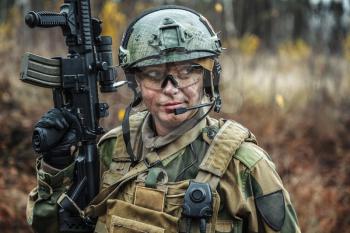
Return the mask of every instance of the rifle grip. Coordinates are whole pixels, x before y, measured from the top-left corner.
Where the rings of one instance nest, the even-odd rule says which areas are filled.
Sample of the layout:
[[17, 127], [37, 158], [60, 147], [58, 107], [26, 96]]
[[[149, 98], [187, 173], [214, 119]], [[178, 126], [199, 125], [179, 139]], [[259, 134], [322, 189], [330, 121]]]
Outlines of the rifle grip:
[[47, 28], [51, 27], [60, 26], [66, 26], [67, 22], [65, 14], [60, 14], [60, 13], [41, 11], [43, 12], [37, 12], [31, 11], [25, 15], [25, 22], [30, 28], [39, 27]]

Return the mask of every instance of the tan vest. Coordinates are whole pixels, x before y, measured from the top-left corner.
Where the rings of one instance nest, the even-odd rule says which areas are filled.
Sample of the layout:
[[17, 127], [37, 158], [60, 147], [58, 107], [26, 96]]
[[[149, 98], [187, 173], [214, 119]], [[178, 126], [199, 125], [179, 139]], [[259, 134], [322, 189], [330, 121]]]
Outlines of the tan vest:
[[[145, 178], [149, 169], [146, 165], [168, 157], [161, 157], [157, 154], [152, 152], [145, 157], [146, 162], [141, 162], [134, 167], [130, 169], [130, 164], [122, 136], [115, 132], [103, 138], [117, 137], [112, 163], [109, 170], [103, 174], [102, 183], [102, 190], [98, 196], [93, 200], [92, 205], [86, 209], [86, 214], [94, 216], [100, 216], [95, 231], [99, 233], [103, 232], [124, 233], [142, 232], [157, 233], [173, 233], [186, 231], [186, 224], [181, 215], [184, 196], [190, 181], [186, 180], [178, 182], [158, 182], [155, 188], [145, 187]], [[221, 178], [225, 172], [236, 151], [244, 140], [255, 141], [254, 136], [245, 128], [236, 122], [230, 121], [218, 121], [211, 118], [206, 118], [210, 125], [216, 125], [220, 128], [215, 137], [211, 142], [202, 162], [199, 167], [199, 172], [194, 181], [210, 183], [213, 199], [213, 216], [207, 221], [206, 232], [214, 233], [218, 227], [217, 223], [217, 219], [220, 203], [220, 197], [217, 192], [216, 188]], [[142, 117], [131, 125], [131, 134], [135, 133], [142, 122]], [[192, 221], [191, 228], [191, 232], [199, 232], [199, 226], [198, 221]]]

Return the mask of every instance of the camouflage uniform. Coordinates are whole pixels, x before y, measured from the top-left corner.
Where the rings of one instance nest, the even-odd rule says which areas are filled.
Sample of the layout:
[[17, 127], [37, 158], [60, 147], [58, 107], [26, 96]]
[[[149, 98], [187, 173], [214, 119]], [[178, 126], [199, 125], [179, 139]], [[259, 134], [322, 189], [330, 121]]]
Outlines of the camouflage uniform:
[[[96, 228], [96, 232], [143, 232], [128, 230], [120, 231], [114, 230], [126, 222], [126, 230], [141, 225], [147, 229], [149, 223], [155, 221], [151, 218], [143, 217], [139, 220], [137, 216], [150, 216], [155, 213], [155, 218], [164, 220], [157, 224], [148, 232], [181, 232], [181, 208], [184, 196], [181, 196], [188, 186], [190, 179], [195, 179], [206, 152], [222, 126], [222, 122], [208, 117], [183, 134], [177, 137], [161, 147], [149, 148], [139, 143], [144, 135], [148, 135], [152, 130], [149, 124], [149, 114], [144, 121], [145, 113], [139, 113], [130, 118], [131, 134], [135, 152], [143, 154], [144, 158], [152, 152], [157, 151], [162, 162], [153, 167], [160, 167], [166, 171], [168, 180], [159, 181], [155, 190], [166, 190], [164, 197], [164, 203], [159, 203], [152, 198], [159, 200], [160, 195], [151, 193], [150, 200], [144, 194], [146, 200], [136, 201], [138, 192], [145, 194], [144, 190], [140, 191], [138, 187], [144, 187], [145, 175], [149, 169], [142, 171], [143, 161], [134, 167], [131, 166], [121, 135], [121, 128], [119, 127], [106, 134], [101, 140], [99, 146], [103, 174], [101, 192], [106, 194], [92, 204], [98, 204], [107, 196], [108, 200], [99, 207], [92, 210], [88, 208], [87, 212], [100, 215]], [[217, 211], [217, 216], [210, 220], [207, 228], [214, 232], [300, 232], [296, 215], [292, 206], [288, 192], [284, 188], [273, 163], [265, 152], [255, 144], [255, 138], [251, 133], [236, 151], [229, 163], [215, 191], [214, 212]], [[38, 187], [31, 193], [28, 204], [28, 222], [40, 232], [56, 232], [55, 203], [65, 189], [63, 184], [68, 184], [71, 179], [71, 166], [53, 176], [48, 173], [48, 167], [43, 165], [38, 171]], [[140, 206], [141, 212], [137, 213], [127, 213], [131, 208], [138, 209], [134, 207]], [[191, 232], [198, 232], [194, 221]], [[156, 231], [164, 226], [169, 227], [164, 231]], [[216, 164], [221, 163], [219, 155]], [[161, 206], [160, 209], [154, 210], [155, 206]], [[123, 179], [127, 181], [119, 186]], [[148, 206], [144, 205], [149, 202], [153, 203]], [[178, 171], [184, 171], [180, 176]], [[50, 224], [50, 229], [45, 223]], [[64, 174], [58, 178], [58, 174]], [[57, 183], [53, 184], [55, 179]], [[220, 150], [216, 152], [220, 154]]]
[[[82, 216], [99, 217], [94, 231], [98, 233], [111, 232], [117, 233], [134, 232], [166, 233], [185, 232], [200, 232], [198, 219], [183, 218], [184, 197], [192, 180], [211, 185], [213, 215], [206, 220], [206, 232], [269, 232], [296, 233], [300, 232], [295, 212], [291, 204], [289, 195], [282, 183], [269, 156], [256, 143], [255, 137], [246, 129], [237, 123], [230, 121], [216, 120], [207, 116], [202, 110], [197, 110], [196, 114], [165, 136], [156, 136], [151, 114], [143, 112], [132, 115], [129, 119], [130, 145], [138, 160], [138, 164], [132, 164], [121, 127], [112, 130], [103, 137], [98, 145], [101, 163], [101, 191], [85, 210], [81, 212]], [[222, 50], [220, 41], [210, 25], [204, 17], [189, 9], [168, 6], [164, 8], [147, 12], [130, 25], [123, 39], [119, 54], [120, 62], [129, 81], [133, 82], [133, 69], [141, 69], [145, 66], [165, 64], [171, 62], [196, 61], [203, 69], [203, 79], [204, 91], [215, 104], [214, 110], [219, 110], [221, 102], [218, 89], [220, 69], [217, 59]], [[39, 159], [37, 164], [38, 186], [30, 193], [27, 209], [27, 220], [37, 232], [58, 232], [58, 206], [72, 182], [74, 163], [62, 170], [56, 170]]]

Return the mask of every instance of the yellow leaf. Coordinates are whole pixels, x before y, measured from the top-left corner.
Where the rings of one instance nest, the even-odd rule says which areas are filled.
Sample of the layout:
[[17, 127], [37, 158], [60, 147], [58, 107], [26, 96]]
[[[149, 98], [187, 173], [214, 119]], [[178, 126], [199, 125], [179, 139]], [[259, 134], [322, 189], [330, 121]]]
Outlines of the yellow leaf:
[[126, 20], [126, 16], [121, 12], [119, 8], [119, 4], [110, 0], [109, 0], [107, 1], [106, 1], [102, 9], [101, 14], [101, 19], [103, 22], [103, 26], [102, 24], [103, 29], [102, 34], [106, 35], [111, 36], [114, 38], [119, 38], [121, 32], [117, 29], [121, 28], [121, 26], [125, 24]]
[[350, 61], [350, 35], [348, 35], [345, 39], [343, 43], [344, 55], [347, 60]]
[[221, 3], [217, 2], [214, 7], [215, 11], [218, 13], [222, 13], [223, 9], [223, 5]]
[[125, 109], [120, 109], [118, 112], [118, 120], [121, 121], [124, 119], [125, 113]]
[[255, 55], [257, 51], [260, 46], [260, 39], [259, 37], [255, 35], [249, 34], [250, 35], [245, 35], [239, 42], [239, 47], [242, 52], [247, 55]]
[[281, 43], [278, 47], [278, 52], [281, 57], [286, 57], [296, 61], [301, 60], [308, 58], [311, 54], [311, 49], [309, 45], [304, 41], [302, 39], [298, 39], [295, 41], [288, 41]]
[[282, 95], [278, 94], [275, 96], [276, 105], [277, 104], [280, 108], [284, 108], [285, 104], [284, 97]]

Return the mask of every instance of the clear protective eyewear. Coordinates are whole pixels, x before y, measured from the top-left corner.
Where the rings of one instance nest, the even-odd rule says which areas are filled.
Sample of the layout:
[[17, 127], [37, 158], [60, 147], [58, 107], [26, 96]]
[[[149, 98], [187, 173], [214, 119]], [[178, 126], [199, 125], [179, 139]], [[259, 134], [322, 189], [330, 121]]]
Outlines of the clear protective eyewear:
[[147, 88], [155, 90], [161, 90], [166, 87], [169, 81], [174, 87], [179, 89], [188, 87], [198, 82], [203, 75], [203, 69], [201, 65], [190, 63], [186, 63], [184, 64], [174, 64], [170, 65], [164, 64], [162, 65], [152, 66], [138, 70], [136, 73], [138, 78], [142, 81], [143, 85]]

